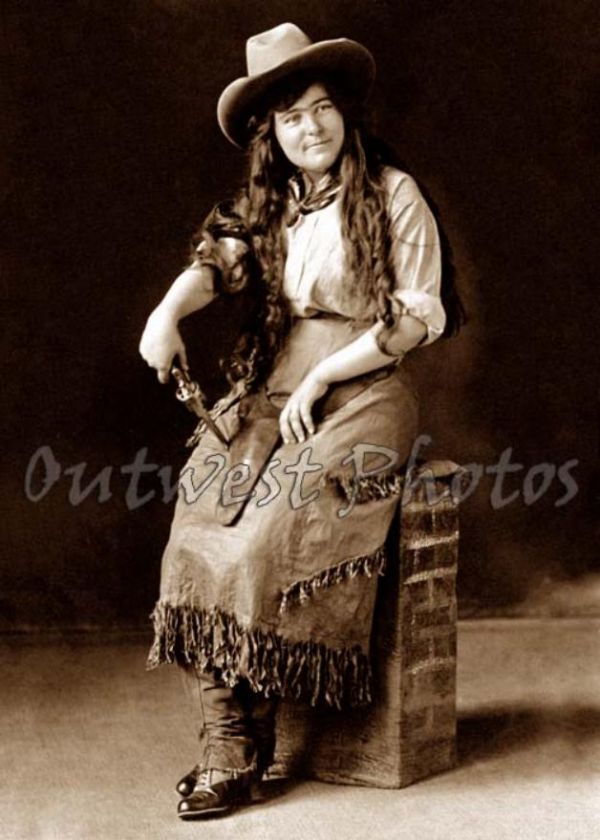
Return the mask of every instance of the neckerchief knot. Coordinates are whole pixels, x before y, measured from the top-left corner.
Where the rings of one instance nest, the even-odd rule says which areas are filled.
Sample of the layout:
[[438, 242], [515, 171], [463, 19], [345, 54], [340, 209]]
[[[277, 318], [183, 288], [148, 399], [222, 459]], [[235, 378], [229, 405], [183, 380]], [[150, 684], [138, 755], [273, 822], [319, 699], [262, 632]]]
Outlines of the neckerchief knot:
[[300, 215], [306, 215], [317, 210], [323, 209], [334, 201], [341, 188], [340, 181], [329, 173], [325, 174], [307, 193], [303, 175], [299, 170], [288, 180], [288, 197], [286, 219], [287, 226], [293, 226]]

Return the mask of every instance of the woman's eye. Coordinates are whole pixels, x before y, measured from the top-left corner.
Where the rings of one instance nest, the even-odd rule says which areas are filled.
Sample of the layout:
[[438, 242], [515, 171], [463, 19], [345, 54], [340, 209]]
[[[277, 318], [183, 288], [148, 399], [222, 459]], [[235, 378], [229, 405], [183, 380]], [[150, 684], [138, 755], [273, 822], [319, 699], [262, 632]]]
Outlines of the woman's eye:
[[320, 112], [326, 111], [332, 108], [332, 103], [328, 102], [324, 103], [322, 103], [318, 106], [317, 110]]

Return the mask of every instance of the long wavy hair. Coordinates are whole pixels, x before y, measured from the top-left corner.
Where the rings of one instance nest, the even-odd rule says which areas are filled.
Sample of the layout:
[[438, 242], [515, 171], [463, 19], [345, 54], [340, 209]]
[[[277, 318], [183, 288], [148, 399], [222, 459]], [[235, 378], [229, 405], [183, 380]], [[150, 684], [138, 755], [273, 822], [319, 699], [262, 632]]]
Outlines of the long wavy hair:
[[[274, 134], [274, 112], [286, 110], [314, 83], [322, 83], [344, 119], [345, 136], [338, 160], [330, 172], [340, 183], [342, 231], [345, 255], [345, 274], [349, 278], [346, 292], [349, 297], [361, 297], [366, 303], [374, 299], [377, 304], [374, 319], [381, 319], [387, 327], [393, 325], [392, 294], [394, 286], [394, 268], [392, 262], [390, 221], [386, 206], [387, 198], [382, 172], [386, 165], [402, 166], [391, 148], [372, 135], [366, 127], [363, 113], [337, 79], [302, 74], [274, 89], [262, 112], [249, 121], [248, 167], [247, 181], [236, 199], [236, 209], [247, 225], [254, 246], [255, 264], [259, 277], [254, 285], [256, 304], [245, 330], [224, 367], [229, 381], [244, 379], [248, 391], [260, 384], [268, 374], [290, 328], [291, 316], [282, 288], [286, 253], [285, 221], [290, 177], [295, 173], [295, 168], [284, 155]], [[444, 337], [455, 334], [466, 319], [462, 304], [456, 292], [450, 248], [436, 214], [442, 247], [442, 299], [447, 317]]]

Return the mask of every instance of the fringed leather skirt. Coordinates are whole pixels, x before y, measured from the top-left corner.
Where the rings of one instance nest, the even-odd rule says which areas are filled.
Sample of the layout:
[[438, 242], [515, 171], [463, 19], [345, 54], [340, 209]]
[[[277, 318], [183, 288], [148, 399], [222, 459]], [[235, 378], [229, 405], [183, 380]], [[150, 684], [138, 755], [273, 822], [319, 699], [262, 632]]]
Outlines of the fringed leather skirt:
[[370, 637], [378, 577], [385, 574], [385, 542], [399, 495], [383, 492], [352, 494], [358, 477], [369, 474], [377, 489], [377, 473], [388, 476], [407, 460], [417, 431], [417, 399], [403, 366], [392, 366], [333, 386], [315, 408], [316, 432], [303, 443], [282, 444], [277, 418], [291, 392], [320, 360], [353, 341], [368, 326], [333, 317], [298, 318], [265, 386], [259, 392], [223, 402], [217, 422], [232, 445], [227, 449], [210, 430], [205, 431], [180, 474], [179, 492], [169, 540], [163, 556], [160, 597], [153, 613], [155, 640], [149, 656], [149, 668], [164, 662], [189, 662], [206, 671], [218, 670], [230, 686], [245, 677], [255, 691], [339, 706], [363, 705], [371, 700]]

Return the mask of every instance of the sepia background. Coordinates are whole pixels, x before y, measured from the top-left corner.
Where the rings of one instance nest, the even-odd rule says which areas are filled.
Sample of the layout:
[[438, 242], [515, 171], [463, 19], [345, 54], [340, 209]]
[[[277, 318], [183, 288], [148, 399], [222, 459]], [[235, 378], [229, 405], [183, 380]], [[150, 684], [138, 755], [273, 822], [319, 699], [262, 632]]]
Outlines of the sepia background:
[[[216, 98], [232, 77], [245, 74], [243, 51], [246, 37], [290, 18], [316, 40], [343, 35], [362, 41], [376, 55], [379, 73], [372, 102], [376, 129], [389, 140], [436, 205], [453, 248], [459, 286], [471, 319], [460, 337], [414, 353], [409, 361], [422, 395], [422, 431], [433, 439], [423, 454], [492, 468], [506, 450], [518, 468], [504, 480], [504, 496], [517, 495], [498, 510], [489, 502], [494, 476], [487, 476], [463, 505], [459, 595], [462, 615], [583, 615], [597, 611], [597, 399], [595, 219], [598, 123], [596, 24], [593, 3], [424, 0], [416, 2], [241, 2], [234, 0], [128, 0], [117, 4], [87, 0], [60, 4], [7, 0], [4, 13], [8, 42], [4, 129], [3, 403], [7, 415], [2, 484], [4, 546], [0, 555], [0, 629], [144, 627], [157, 592], [161, 551], [168, 533], [171, 510], [156, 470], [142, 477], [138, 494], [155, 493], [151, 500], [130, 511], [126, 495], [130, 476], [121, 472], [143, 448], [148, 463], [180, 469], [193, 419], [138, 357], [137, 346], [145, 318], [186, 262], [189, 238], [212, 204], [233, 191], [243, 171], [244, 157], [222, 138], [215, 119]], [[224, 390], [218, 366], [240, 314], [230, 302], [220, 302], [185, 325], [193, 370], [212, 399]], [[544, 463], [560, 469], [568, 462], [579, 492], [565, 505], [555, 506], [567, 489], [556, 475], [538, 500], [527, 505], [522, 494], [532, 468]], [[82, 499], [69, 498], [81, 464], [83, 487], [103, 469], [106, 499], [100, 502], [98, 486]], [[54, 454], [56, 481], [44, 491], [44, 469], [31, 459], [41, 446]]]
[[[3, 448], [0, 576], [0, 753], [8, 770], [0, 805], [1, 837], [13, 840], [252, 838], [256, 840], [411, 839], [448, 840], [592, 840], [598, 833], [600, 571], [598, 564], [597, 242], [599, 97], [597, 4], [586, 0], [305, 0], [301, 3], [279, 0], [3, 0], [7, 60], [2, 80], [2, 356]], [[143, 671], [151, 633], [147, 617], [157, 597], [161, 554], [171, 519], [170, 484], [183, 464], [193, 419], [138, 357], [137, 346], [146, 316], [187, 261], [189, 238], [212, 205], [236, 189], [245, 158], [222, 138], [215, 119], [215, 101], [226, 84], [245, 72], [243, 49], [247, 37], [290, 19], [315, 39], [354, 37], [373, 51], [379, 71], [372, 100], [375, 124], [435, 204], [454, 252], [458, 283], [471, 320], [458, 338], [415, 351], [407, 361], [422, 393], [421, 431], [432, 439], [421, 455], [451, 459], [485, 474], [461, 508], [457, 681], [442, 682], [436, 666], [421, 675], [451, 712], [445, 717], [429, 713], [405, 728], [394, 708], [383, 705], [407, 737], [431, 739], [454, 730], [452, 703], [456, 695], [457, 767], [400, 790], [334, 785], [308, 780], [267, 779], [264, 802], [208, 825], [178, 821], [174, 784], [198, 759], [194, 731], [175, 668]], [[218, 301], [184, 325], [193, 371], [212, 400], [225, 388], [218, 367], [242, 315], [240, 301]], [[501, 507], [494, 503], [494, 470], [502, 460], [516, 466], [503, 482]], [[310, 752], [325, 732], [340, 737], [332, 715], [311, 733]], [[142, 456], [151, 467], [132, 488], [131, 464]], [[395, 702], [406, 705], [412, 677], [402, 675]], [[356, 743], [367, 739], [362, 720]], [[412, 760], [403, 746], [400, 763]], [[571, 501], [556, 505], [575, 487]]]

